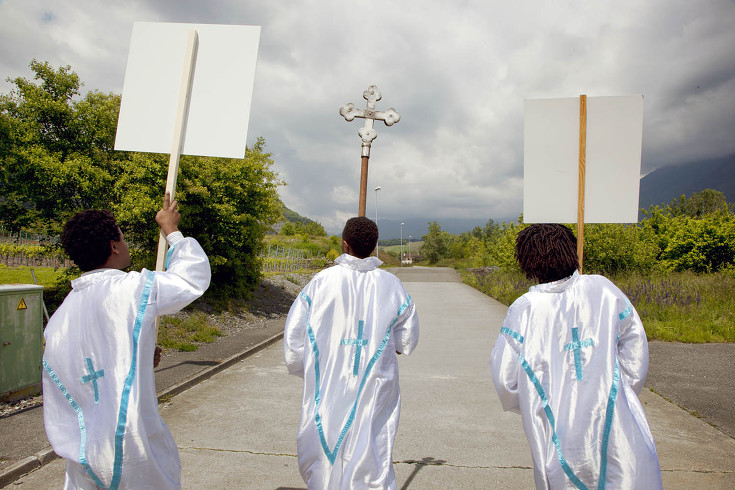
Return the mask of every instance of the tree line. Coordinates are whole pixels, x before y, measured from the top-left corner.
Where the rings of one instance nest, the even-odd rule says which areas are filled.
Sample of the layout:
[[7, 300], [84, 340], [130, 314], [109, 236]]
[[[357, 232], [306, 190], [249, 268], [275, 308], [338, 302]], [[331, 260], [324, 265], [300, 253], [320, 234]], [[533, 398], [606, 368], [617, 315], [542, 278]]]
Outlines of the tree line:
[[[643, 212], [644, 218], [637, 224], [586, 224], [584, 230], [584, 270], [589, 273], [612, 274], [635, 271], [643, 273], [670, 271], [693, 271], [699, 273], [715, 272], [735, 267], [735, 216], [732, 204], [728, 203], [723, 193], [709, 188], [688, 197], [682, 196], [663, 206], [652, 206]], [[518, 270], [514, 255], [515, 238], [526, 225], [521, 215], [517, 222], [497, 224], [491, 219], [485, 225], [455, 236], [443, 230], [436, 220], [429, 224], [428, 234], [423, 237], [422, 254], [433, 264], [446, 260], [460, 261], [469, 267], [495, 266], [508, 271]], [[571, 224], [570, 228], [577, 235], [577, 224]]]
[[[121, 95], [91, 91], [81, 96], [82, 82], [69, 65], [55, 69], [49, 63], [32, 60], [33, 81], [20, 77], [7, 79], [13, 85], [10, 93], [0, 95], [0, 222], [11, 231], [27, 230], [49, 236], [58, 236], [66, 220], [79, 210], [94, 208], [112, 210], [131, 248], [134, 267], [154, 267], [158, 232], [154, 217], [161, 204], [168, 165], [168, 155], [113, 151]], [[265, 151], [265, 140], [259, 137], [255, 144], [247, 148], [243, 159], [181, 156], [176, 198], [180, 203], [182, 232], [199, 240], [209, 256], [213, 272], [212, 293], [226, 296], [243, 294], [254, 287], [260, 275], [258, 256], [263, 246], [263, 236], [281, 217], [281, 205], [276, 190], [282, 183], [273, 169], [271, 154]]]

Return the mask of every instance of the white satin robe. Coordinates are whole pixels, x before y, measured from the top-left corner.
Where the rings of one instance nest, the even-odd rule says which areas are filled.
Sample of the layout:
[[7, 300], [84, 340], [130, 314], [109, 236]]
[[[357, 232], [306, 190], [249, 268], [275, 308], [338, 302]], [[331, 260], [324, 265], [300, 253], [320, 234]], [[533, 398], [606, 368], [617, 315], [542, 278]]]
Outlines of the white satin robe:
[[47, 436], [56, 453], [68, 461], [64, 488], [174, 489], [180, 487], [180, 464], [176, 444], [158, 412], [153, 365], [155, 338], [154, 320], [156, 316], [176, 312], [202, 295], [209, 285], [211, 274], [208, 260], [197, 240], [183, 237], [179, 231], [167, 236], [171, 246], [168, 270], [164, 272], [143, 271], [126, 273], [115, 269], [100, 269], [86, 273], [72, 281], [72, 290], [50, 320], [45, 330], [46, 345], [43, 360], [44, 417]]
[[494, 383], [504, 409], [520, 413], [533, 458], [535, 483], [537, 489], [586, 488], [650, 489], [661, 488], [661, 475], [655, 444], [637, 395], [643, 387], [648, 367], [648, 349], [646, 336], [638, 314], [623, 293], [611, 281], [601, 276], [575, 274], [569, 278], [535, 286], [511, 305], [491, 355], [490, 365]]
[[298, 460], [301, 474], [309, 489], [336, 489], [397, 488], [391, 456], [400, 414], [400, 397], [397, 352], [409, 355], [418, 343], [419, 323], [414, 304], [397, 277], [377, 268], [382, 262], [374, 257], [361, 259], [345, 254], [336, 259], [338, 265], [318, 273], [303, 290], [292, 306], [286, 322], [284, 336], [284, 354], [289, 372], [304, 378], [302, 406], [297, 439]]

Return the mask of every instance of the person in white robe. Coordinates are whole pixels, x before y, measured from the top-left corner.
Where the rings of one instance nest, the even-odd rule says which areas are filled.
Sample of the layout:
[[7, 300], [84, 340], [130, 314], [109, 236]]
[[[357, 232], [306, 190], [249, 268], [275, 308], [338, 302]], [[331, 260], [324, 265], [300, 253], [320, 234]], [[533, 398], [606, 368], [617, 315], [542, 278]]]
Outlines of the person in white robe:
[[155, 217], [169, 243], [168, 268], [165, 272], [122, 272], [130, 263], [128, 246], [111, 212], [90, 210], [79, 213], [67, 222], [62, 237], [62, 244], [76, 264], [85, 272], [72, 282], [72, 290], [48, 322], [45, 332], [46, 344], [43, 359], [44, 418], [47, 436], [56, 453], [67, 460], [64, 489], [179, 489], [181, 470], [177, 447], [166, 425], [159, 415], [154, 376], [154, 355], [160, 356], [160, 349], [156, 345], [154, 321], [157, 315], [172, 314], [201, 296], [209, 285], [211, 274], [207, 256], [194, 238], [183, 238], [177, 227], [180, 218], [175, 201], [171, 204], [167, 193], [163, 207]]
[[335, 260], [337, 265], [319, 272], [304, 288], [291, 307], [284, 330], [284, 354], [289, 373], [304, 377], [302, 405], [297, 438], [297, 449], [300, 472], [309, 489], [335, 489], [396, 488], [392, 454], [401, 408], [397, 354], [409, 355], [418, 344], [419, 324], [414, 303], [397, 277], [378, 268], [382, 261], [370, 255], [377, 243], [378, 227], [369, 219], [362, 217], [348, 220], [343, 232], [343, 254]]
[[643, 387], [648, 367], [648, 349], [646, 335], [638, 314], [624, 294], [609, 280], [599, 275], [579, 275], [575, 236], [563, 225], [537, 224], [524, 229], [517, 238], [515, 252], [521, 268], [528, 277], [540, 282], [510, 306], [490, 358], [490, 366], [495, 387], [504, 409], [520, 413], [533, 460], [535, 485], [537, 489], [588, 488], [653, 489], [662, 488], [660, 468], [655, 443], [637, 395]]

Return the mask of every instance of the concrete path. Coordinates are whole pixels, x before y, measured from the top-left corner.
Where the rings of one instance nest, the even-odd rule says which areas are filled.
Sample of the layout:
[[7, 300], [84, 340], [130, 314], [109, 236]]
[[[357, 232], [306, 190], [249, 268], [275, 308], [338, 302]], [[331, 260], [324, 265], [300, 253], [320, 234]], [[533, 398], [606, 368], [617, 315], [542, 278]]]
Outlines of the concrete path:
[[[421, 322], [421, 340], [413, 356], [400, 358], [403, 409], [394, 454], [399, 489], [495, 488], [524, 489], [533, 487], [530, 455], [519, 416], [502, 412], [490, 379], [487, 360], [505, 314], [506, 307], [457, 281], [453, 271], [431, 272], [433, 282], [420, 282], [420, 271], [414, 268], [404, 280], [417, 305]], [[221, 488], [292, 489], [305, 488], [297, 469], [295, 439], [301, 394], [301, 379], [288, 376], [282, 360], [282, 347], [279, 343], [175, 397], [160, 409], [180, 448], [184, 488]], [[707, 488], [735, 488], [735, 440], [646, 389], [641, 396], [658, 448], [666, 489]], [[63, 479], [63, 462], [58, 460], [22, 478], [16, 484], [28, 489], [59, 488]]]

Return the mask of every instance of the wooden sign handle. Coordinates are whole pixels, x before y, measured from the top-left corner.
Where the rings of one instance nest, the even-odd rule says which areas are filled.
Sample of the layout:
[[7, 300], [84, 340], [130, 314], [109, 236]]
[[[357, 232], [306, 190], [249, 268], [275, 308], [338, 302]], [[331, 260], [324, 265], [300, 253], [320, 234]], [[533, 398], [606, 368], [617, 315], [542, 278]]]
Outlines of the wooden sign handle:
[[[173, 132], [169, 164], [165, 192], [170, 193], [171, 202], [175, 201], [175, 195], [180, 156], [185, 138], [186, 126], [191, 96], [191, 90], [198, 47], [198, 31], [191, 29], [188, 34], [186, 51], [179, 93], [179, 98]], [[161, 230], [159, 238], [157, 257], [155, 271], [164, 271], [168, 247], [166, 237]], [[158, 338], [159, 317], [155, 319], [155, 338]]]
[[[184, 67], [182, 74], [177, 111], [174, 125], [170, 157], [165, 191], [170, 193], [171, 202], [175, 201], [175, 195], [180, 156], [185, 138], [186, 123], [191, 95], [191, 89], [198, 45], [198, 35], [196, 30], [190, 30], [188, 36]], [[156, 271], [163, 271], [165, 267], [165, 261], [168, 245], [162, 231], [159, 237], [159, 242], [156, 266]]]
[[579, 140], [579, 166], [578, 189], [578, 206], [577, 223], [578, 227], [577, 246], [577, 250], [579, 265], [579, 272], [582, 273], [583, 269], [584, 228], [585, 181], [586, 163], [586, 137], [587, 115], [587, 99], [586, 95], [580, 95]]

